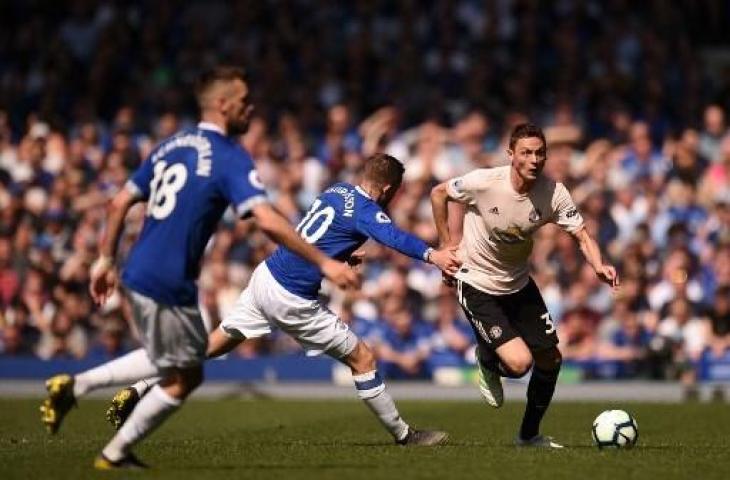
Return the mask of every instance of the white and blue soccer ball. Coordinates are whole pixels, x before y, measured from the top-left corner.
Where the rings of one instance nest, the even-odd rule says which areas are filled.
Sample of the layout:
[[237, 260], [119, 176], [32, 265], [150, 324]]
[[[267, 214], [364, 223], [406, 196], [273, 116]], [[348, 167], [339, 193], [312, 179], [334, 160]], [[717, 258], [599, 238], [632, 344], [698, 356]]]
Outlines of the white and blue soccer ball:
[[594, 421], [592, 427], [592, 436], [595, 443], [599, 449], [606, 448], [630, 448], [634, 446], [638, 439], [638, 425], [635, 419], [628, 412], [621, 410], [608, 410], [601, 413]]

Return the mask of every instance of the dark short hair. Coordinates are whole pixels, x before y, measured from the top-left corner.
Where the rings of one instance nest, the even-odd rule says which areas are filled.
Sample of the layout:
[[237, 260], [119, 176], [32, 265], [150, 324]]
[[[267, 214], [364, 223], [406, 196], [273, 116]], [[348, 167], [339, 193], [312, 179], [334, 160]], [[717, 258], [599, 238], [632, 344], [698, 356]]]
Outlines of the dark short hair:
[[195, 91], [196, 99], [200, 102], [201, 97], [208, 91], [208, 89], [216, 83], [222, 81], [227, 81], [240, 80], [247, 83], [247, 76], [245, 71], [243, 68], [234, 66], [222, 65], [214, 67], [203, 72], [198, 78], [195, 85]]
[[525, 138], [531, 138], [533, 137], [540, 138], [545, 146], [547, 146], [547, 144], [543, 130], [535, 124], [529, 123], [521, 123], [514, 127], [511, 133], [509, 143], [509, 149], [513, 150], [518, 140]]
[[400, 183], [405, 169], [402, 163], [393, 156], [383, 153], [376, 153], [366, 159], [364, 169], [364, 177], [369, 180], [382, 185], [396, 185]]

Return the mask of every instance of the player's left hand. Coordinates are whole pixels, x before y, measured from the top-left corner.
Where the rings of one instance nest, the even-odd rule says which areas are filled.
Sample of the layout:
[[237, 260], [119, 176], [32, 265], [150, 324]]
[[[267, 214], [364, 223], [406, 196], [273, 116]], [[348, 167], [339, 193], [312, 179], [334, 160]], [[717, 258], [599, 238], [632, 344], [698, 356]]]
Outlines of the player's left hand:
[[615, 268], [611, 265], [605, 264], [596, 269], [596, 273], [600, 280], [601, 280], [609, 285], [613, 288], [617, 288], [620, 284], [620, 280]]
[[103, 305], [113, 293], [116, 288], [117, 282], [117, 272], [110, 258], [101, 256], [97, 259], [92, 266], [90, 272], [90, 293], [94, 302], [98, 305]]

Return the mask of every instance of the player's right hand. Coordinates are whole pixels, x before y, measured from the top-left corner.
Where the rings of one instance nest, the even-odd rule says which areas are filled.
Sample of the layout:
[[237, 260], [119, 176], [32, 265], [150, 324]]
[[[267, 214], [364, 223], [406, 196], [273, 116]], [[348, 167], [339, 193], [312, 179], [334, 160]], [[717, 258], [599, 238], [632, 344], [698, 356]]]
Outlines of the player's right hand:
[[365, 255], [365, 250], [358, 250], [353, 252], [347, 260], [347, 263], [353, 268], [360, 266], [363, 262]]
[[462, 263], [458, 256], [458, 246], [450, 246], [438, 250], [434, 250], [429, 257], [429, 261], [440, 268], [444, 273], [452, 276], [457, 273]]
[[360, 286], [360, 275], [351, 268], [348, 264], [329, 259], [322, 267], [322, 271], [324, 276], [340, 288], [344, 290], [351, 289], [358, 289]]
[[93, 264], [90, 271], [90, 293], [93, 300], [97, 305], [103, 305], [115, 291], [117, 283], [117, 272], [110, 258], [101, 256]]

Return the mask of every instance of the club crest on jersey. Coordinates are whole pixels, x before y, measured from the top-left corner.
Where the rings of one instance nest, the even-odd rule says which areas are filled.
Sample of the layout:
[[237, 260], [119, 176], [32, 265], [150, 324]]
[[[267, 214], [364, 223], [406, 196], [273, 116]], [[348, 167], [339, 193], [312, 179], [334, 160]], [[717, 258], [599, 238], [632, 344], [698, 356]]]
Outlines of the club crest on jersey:
[[492, 326], [489, 330], [489, 337], [495, 340], [500, 338], [501, 337], [503, 332], [500, 326]]
[[498, 207], [495, 206], [489, 210], [489, 213], [496, 215], [499, 215], [499, 211]]
[[391, 219], [383, 212], [377, 212], [375, 216], [377, 222], [380, 223], [391, 223]]
[[258, 189], [262, 190], [266, 189], [263, 183], [260, 179], [258, 175], [258, 172], [254, 169], [252, 169], [249, 173], [248, 178], [251, 185]]
[[533, 208], [533, 209], [530, 213], [528, 218], [531, 223], [536, 223], [540, 221], [541, 219], [541, 213], [539, 209], [535, 208]]

